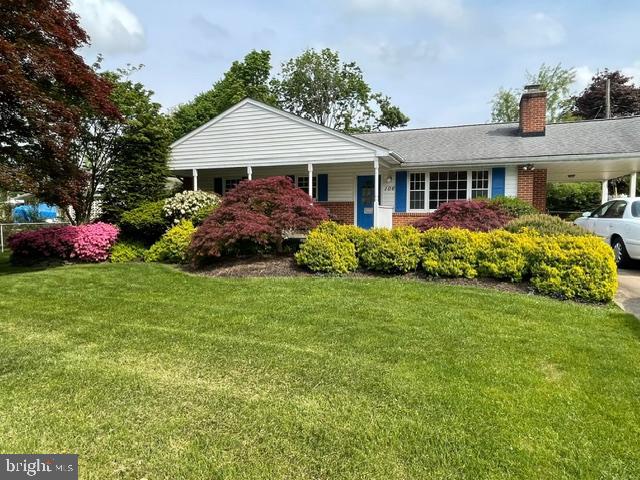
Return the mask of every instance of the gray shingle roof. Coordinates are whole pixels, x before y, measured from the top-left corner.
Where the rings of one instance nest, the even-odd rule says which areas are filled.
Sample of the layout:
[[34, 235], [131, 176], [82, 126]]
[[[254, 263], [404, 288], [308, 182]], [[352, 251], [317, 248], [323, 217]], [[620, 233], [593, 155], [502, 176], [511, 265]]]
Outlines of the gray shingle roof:
[[521, 137], [518, 133], [518, 123], [488, 124], [401, 130], [354, 135], [362, 139], [389, 149], [401, 155], [407, 164], [418, 164], [432, 166], [471, 162], [484, 162], [491, 163], [502, 160], [534, 160], [540, 157], [583, 155], [599, 155], [640, 153], [640, 117], [628, 117], [616, 119], [547, 124], [545, 136]]

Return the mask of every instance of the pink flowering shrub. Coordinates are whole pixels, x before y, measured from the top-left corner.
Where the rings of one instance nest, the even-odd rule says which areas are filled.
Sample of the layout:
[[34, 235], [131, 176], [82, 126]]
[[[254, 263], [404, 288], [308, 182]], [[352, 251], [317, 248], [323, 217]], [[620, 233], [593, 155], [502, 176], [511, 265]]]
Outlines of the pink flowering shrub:
[[19, 232], [11, 236], [8, 240], [8, 244], [12, 251], [12, 261], [19, 263], [27, 263], [47, 259], [57, 259], [84, 262], [100, 262], [108, 259], [111, 247], [116, 241], [119, 231], [116, 226], [102, 222], [93, 224], [76, 226], [58, 226], [41, 228], [36, 230]]

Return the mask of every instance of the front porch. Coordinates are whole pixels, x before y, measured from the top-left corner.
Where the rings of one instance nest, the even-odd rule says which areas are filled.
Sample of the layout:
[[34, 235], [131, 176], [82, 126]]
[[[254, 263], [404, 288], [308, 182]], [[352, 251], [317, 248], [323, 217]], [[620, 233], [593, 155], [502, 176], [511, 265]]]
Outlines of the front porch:
[[395, 182], [394, 166], [388, 160], [376, 158], [372, 160], [359, 162], [310, 163], [284, 165], [280, 164], [222, 168], [194, 168], [190, 170], [176, 170], [171, 173], [183, 180], [185, 188], [190, 189], [207, 191], [223, 195], [242, 180], [264, 178], [275, 176], [288, 176], [296, 186], [302, 189], [319, 204], [325, 207], [333, 218], [341, 223], [358, 225], [364, 228], [382, 227], [390, 229], [393, 225]]

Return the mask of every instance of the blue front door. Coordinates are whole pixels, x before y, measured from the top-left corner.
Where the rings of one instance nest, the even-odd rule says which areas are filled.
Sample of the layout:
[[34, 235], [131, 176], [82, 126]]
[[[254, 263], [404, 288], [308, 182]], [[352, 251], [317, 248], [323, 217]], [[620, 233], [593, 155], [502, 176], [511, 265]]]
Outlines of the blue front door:
[[369, 176], [357, 176], [357, 225], [362, 228], [369, 229], [373, 227], [374, 195], [374, 175]]

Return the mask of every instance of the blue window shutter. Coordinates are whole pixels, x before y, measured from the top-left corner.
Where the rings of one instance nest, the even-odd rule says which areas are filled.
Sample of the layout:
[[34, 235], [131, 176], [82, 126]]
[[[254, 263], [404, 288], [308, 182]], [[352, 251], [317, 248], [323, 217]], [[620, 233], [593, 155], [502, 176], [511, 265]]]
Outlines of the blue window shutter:
[[328, 201], [328, 174], [317, 174], [317, 201], [324, 202]]
[[492, 168], [492, 186], [491, 197], [493, 198], [505, 195], [505, 167], [500, 167], [498, 168]]
[[395, 212], [406, 212], [407, 184], [407, 171], [396, 171], [395, 194]]

